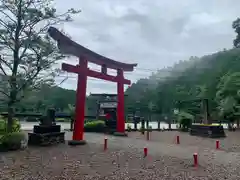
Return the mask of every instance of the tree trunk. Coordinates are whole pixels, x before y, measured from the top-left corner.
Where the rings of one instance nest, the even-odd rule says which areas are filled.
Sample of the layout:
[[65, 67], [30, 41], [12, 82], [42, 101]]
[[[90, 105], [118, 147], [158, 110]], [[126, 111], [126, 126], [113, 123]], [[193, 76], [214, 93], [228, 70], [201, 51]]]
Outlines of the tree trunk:
[[17, 96], [16, 89], [16, 79], [14, 79], [16, 78], [12, 79], [12, 83], [11, 83], [12, 85], [10, 94], [9, 98], [8, 107], [8, 116], [7, 131], [9, 133], [11, 133], [13, 129], [13, 125], [14, 111], [14, 105], [16, 101]]
[[146, 127], [148, 130], [149, 126], [149, 119], [147, 119], [146, 122]]
[[7, 129], [7, 133], [11, 133], [13, 129], [13, 115], [14, 117], [13, 103], [9, 102], [8, 105], [8, 116]]
[[171, 126], [171, 120], [169, 120], [168, 125], [168, 129], [171, 130], [172, 129]]
[[137, 121], [134, 121], [134, 128], [136, 131], [137, 127]]
[[145, 120], [142, 116], [141, 119], [141, 124], [142, 134], [146, 133], [145, 132]]
[[160, 130], [161, 126], [160, 128], [160, 124], [161, 122], [159, 118], [157, 122], [158, 130]]
[[70, 131], [73, 131], [74, 118], [71, 118], [70, 127]]

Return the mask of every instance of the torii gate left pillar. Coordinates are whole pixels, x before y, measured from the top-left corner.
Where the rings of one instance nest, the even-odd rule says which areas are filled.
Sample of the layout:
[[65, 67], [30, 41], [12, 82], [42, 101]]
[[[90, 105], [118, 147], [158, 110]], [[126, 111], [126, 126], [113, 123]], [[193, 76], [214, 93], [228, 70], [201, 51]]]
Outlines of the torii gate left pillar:
[[85, 141], [83, 141], [84, 130], [84, 126], [85, 110], [86, 95], [87, 81], [87, 76], [88, 64], [87, 60], [83, 57], [80, 57], [79, 60], [79, 65], [76, 67], [80, 69], [82, 73], [78, 73], [77, 89], [76, 94], [76, 100], [75, 115], [74, 128], [72, 140], [75, 141], [79, 141], [85, 143]]

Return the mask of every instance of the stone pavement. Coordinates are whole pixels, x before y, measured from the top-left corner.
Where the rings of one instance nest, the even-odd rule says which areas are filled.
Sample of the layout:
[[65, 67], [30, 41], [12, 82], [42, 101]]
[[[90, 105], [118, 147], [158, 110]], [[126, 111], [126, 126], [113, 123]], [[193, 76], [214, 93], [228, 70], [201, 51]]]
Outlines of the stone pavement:
[[[146, 141], [144, 140], [125, 137], [118, 137], [114, 136], [95, 133], [85, 133], [84, 138], [87, 142], [92, 143], [100, 144], [100, 145], [104, 143], [104, 137], [108, 137], [108, 147], [121, 148], [125, 149], [131, 148], [135, 148], [139, 150], [139, 151], [143, 151], [143, 147], [148, 147], [148, 151], [150, 155], [157, 155], [164, 156], [164, 155], [178, 158], [183, 159], [193, 159], [193, 153], [198, 153], [199, 160], [199, 164], [218, 164], [235, 166], [239, 164], [240, 160], [240, 153], [227, 152], [219, 150], [200, 148], [196, 146], [187, 146], [185, 147], [174, 144], [168, 144], [157, 142]], [[66, 140], [70, 140], [72, 136], [72, 132], [66, 132]]]

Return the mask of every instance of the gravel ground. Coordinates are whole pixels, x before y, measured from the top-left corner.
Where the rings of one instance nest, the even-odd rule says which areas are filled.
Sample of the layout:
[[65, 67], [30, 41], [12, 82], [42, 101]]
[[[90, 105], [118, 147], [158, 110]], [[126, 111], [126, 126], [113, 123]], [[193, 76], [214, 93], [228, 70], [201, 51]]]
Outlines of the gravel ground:
[[[226, 138], [217, 139], [205, 138], [194, 136], [190, 136], [188, 133], [175, 131], [168, 131], [160, 132], [154, 131], [156, 132], [151, 132], [150, 137], [150, 141], [166, 143], [171, 144], [175, 144], [177, 135], [179, 135], [180, 139], [180, 146], [197, 146], [200, 148], [209, 148], [214, 149], [216, 146], [216, 140], [220, 140], [220, 146], [221, 150], [223, 150], [227, 152], [240, 152], [240, 143], [239, 139], [240, 135], [240, 131], [232, 132], [226, 131], [225, 129], [225, 132], [227, 136]], [[146, 132], [144, 136], [139, 132], [131, 132], [127, 135], [131, 138], [139, 139], [143, 139], [146, 140]]]
[[191, 160], [182, 159], [166, 156], [156, 156], [150, 155], [146, 158], [143, 158], [143, 154], [137, 149], [129, 147], [127, 151], [111, 147], [105, 153], [100, 145], [88, 143], [88, 145], [75, 147], [70, 147], [64, 144], [54, 147], [30, 148], [24, 151], [14, 152], [3, 154], [1, 155], [0, 168], [0, 179], [5, 180], [35, 180], [40, 179], [63, 180], [85, 180], [89, 179], [100, 180], [105, 180], [109, 179], [118, 180], [137, 180], [141, 179], [148, 180], [162, 180], [166, 179], [171, 180], [192, 179], [196, 180], [201, 179], [211, 180], [232, 179], [236, 180], [239, 179], [239, 168], [230, 170], [230, 166], [207, 164], [202, 165], [197, 168], [193, 167]]
[[[160, 143], [157, 141], [146, 141], [138, 138], [137, 134], [129, 133], [130, 138], [108, 136], [108, 150], [104, 152], [102, 143], [105, 135], [90, 133], [86, 133], [85, 137], [89, 144], [83, 146], [71, 147], [67, 145], [63, 144], [57, 146], [36, 148], [30, 147], [23, 151], [4, 153], [0, 154], [0, 180], [49, 180], [84, 180], [88, 179], [101, 180], [105, 180], [109, 179], [116, 180], [162, 180], [166, 179], [171, 180], [192, 179], [221, 180], [223, 179], [236, 180], [240, 179], [240, 153], [231, 153], [223, 151], [216, 151], [208, 148], [196, 149], [197, 146], [192, 146], [176, 145], [168, 143]], [[199, 168], [193, 167], [192, 153], [198, 150], [199, 156]], [[149, 156], [143, 159], [143, 146], [147, 146], [149, 150]], [[71, 139], [71, 132], [66, 133], [66, 139]], [[166, 138], [170, 139], [170, 131], [168, 137], [165, 133]]]

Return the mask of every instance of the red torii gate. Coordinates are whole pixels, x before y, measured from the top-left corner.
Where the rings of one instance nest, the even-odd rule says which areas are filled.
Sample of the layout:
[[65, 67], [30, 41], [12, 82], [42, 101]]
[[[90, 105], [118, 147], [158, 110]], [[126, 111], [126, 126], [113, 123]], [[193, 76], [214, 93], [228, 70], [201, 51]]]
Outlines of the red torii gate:
[[[120, 62], [107, 58], [96, 53], [78, 44], [63, 34], [54, 27], [50, 27], [48, 31], [49, 35], [58, 42], [58, 47], [63, 54], [73, 55], [79, 58], [79, 64], [76, 66], [64, 63], [62, 65], [62, 70], [69, 72], [78, 74], [77, 92], [76, 99], [75, 118], [73, 135], [72, 140], [69, 144], [85, 144], [85, 141], [83, 140], [84, 124], [85, 108], [86, 94], [87, 76], [113, 82], [117, 83], [118, 104], [117, 105], [117, 129], [118, 135], [125, 135], [125, 130], [124, 107], [124, 84], [130, 85], [131, 81], [124, 78], [124, 71], [133, 71], [137, 64], [128, 64]], [[101, 72], [93, 71], [88, 68], [88, 62], [90, 62], [101, 66]], [[117, 70], [117, 76], [107, 75], [107, 68]]]

